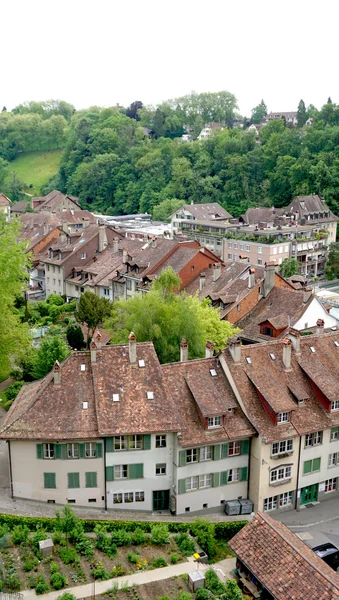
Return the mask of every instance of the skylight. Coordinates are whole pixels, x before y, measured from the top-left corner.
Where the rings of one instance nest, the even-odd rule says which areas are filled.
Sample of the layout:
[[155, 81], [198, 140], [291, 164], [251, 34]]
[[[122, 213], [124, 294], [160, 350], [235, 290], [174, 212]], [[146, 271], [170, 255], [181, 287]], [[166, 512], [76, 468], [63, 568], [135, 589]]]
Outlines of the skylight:
[[83, 373], [86, 369], [86, 365], [85, 364], [81, 364], [81, 370]]
[[276, 360], [276, 357], [274, 353], [270, 353], [270, 357], [272, 360]]
[[334, 345], [337, 347], [339, 347], [339, 342], [338, 341], [334, 341]]
[[218, 376], [217, 375], [217, 373], [215, 369], [210, 369], [210, 373], [212, 377]]
[[150, 400], [154, 399], [154, 392], [152, 391], [148, 391], [147, 394], [147, 399]]
[[88, 402], [87, 401], [83, 401], [83, 409], [88, 409]]
[[113, 402], [119, 402], [120, 399], [119, 394], [115, 393], [113, 395]]
[[146, 367], [145, 366], [145, 361], [142, 359], [141, 358], [138, 362], [140, 368]]
[[312, 353], [315, 353], [316, 351], [314, 347], [312, 346], [310, 346], [310, 349]]
[[246, 360], [248, 364], [252, 364], [252, 361], [250, 357], [246, 357]]

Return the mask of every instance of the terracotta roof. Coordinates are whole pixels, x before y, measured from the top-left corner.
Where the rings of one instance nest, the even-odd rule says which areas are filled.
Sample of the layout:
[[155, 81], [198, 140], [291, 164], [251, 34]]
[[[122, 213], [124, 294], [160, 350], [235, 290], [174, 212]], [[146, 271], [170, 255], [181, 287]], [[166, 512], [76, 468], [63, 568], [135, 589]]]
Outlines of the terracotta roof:
[[217, 203], [205, 203], [201, 204], [187, 204], [183, 206], [172, 214], [180, 214], [180, 210], [184, 210], [187, 211], [198, 220], [207, 220], [209, 221], [216, 218], [227, 219], [232, 218], [231, 214]]
[[321, 361], [321, 358], [314, 361], [310, 358], [301, 358], [298, 363], [302, 369], [328, 399], [330, 401], [338, 400], [339, 378], [334, 377], [332, 373], [325, 368]]
[[259, 224], [261, 222], [265, 223], [269, 223], [274, 222], [275, 218], [283, 214], [283, 210], [272, 207], [271, 208], [267, 207], [256, 207], [254, 208], [248, 208], [246, 212], [241, 217], [244, 223], [251, 225]]
[[7, 207], [11, 205], [12, 203], [10, 199], [2, 193], [0, 193], [0, 206], [5, 206]]
[[296, 407], [295, 403], [286, 393], [275, 378], [268, 372], [258, 372], [257, 369], [252, 367], [252, 365], [248, 365], [246, 369], [246, 374], [256, 388], [276, 414], [280, 412], [294, 410]]
[[26, 200], [22, 200], [24, 201], [19, 201], [13, 204], [11, 208], [11, 212], [15, 212], [22, 213], [27, 209], [28, 203]]
[[339, 597], [339, 576], [302, 541], [283, 524], [262, 513], [258, 513], [255, 517], [229, 541], [229, 546], [260, 583], [277, 600], [333, 600]]

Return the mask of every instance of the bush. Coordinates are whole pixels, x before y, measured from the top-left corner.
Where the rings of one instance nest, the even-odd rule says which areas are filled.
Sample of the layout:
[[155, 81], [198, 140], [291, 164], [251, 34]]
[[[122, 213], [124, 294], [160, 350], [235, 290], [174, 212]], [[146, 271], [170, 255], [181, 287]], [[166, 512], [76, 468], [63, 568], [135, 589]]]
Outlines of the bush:
[[167, 566], [167, 564], [166, 560], [162, 557], [159, 557], [152, 560], [151, 565], [154, 568], [159, 568]]
[[36, 594], [39, 595], [43, 594], [47, 592], [48, 592], [49, 588], [48, 584], [42, 576], [38, 576], [36, 585], [35, 590]]
[[23, 381], [17, 381], [9, 386], [6, 390], [6, 397], [8, 401], [11, 401], [15, 399], [25, 382]]
[[76, 598], [73, 594], [65, 592], [61, 595], [57, 597], [57, 600], [76, 600]]
[[140, 553], [136, 553], [128, 552], [127, 557], [128, 561], [136, 565], [140, 558]]
[[55, 531], [52, 537], [53, 541], [55, 545], [66, 546], [66, 539], [64, 535], [61, 531]]
[[158, 544], [160, 545], [169, 543], [169, 534], [168, 525], [165, 523], [158, 523], [152, 525], [151, 528], [152, 539], [151, 540], [153, 544]]
[[40, 529], [38, 529], [34, 535], [32, 540], [35, 553], [40, 559], [41, 555], [39, 549], [39, 542], [48, 539], [48, 535], [47, 534], [44, 530]]
[[56, 294], [51, 294], [47, 297], [46, 301], [48, 304], [53, 305], [60, 306], [64, 304], [64, 301], [62, 297]]
[[177, 564], [180, 560], [180, 558], [178, 554], [174, 553], [173, 553], [170, 558], [171, 563], [173, 564]]
[[66, 586], [67, 585], [67, 581], [65, 577], [59, 572], [56, 572], [51, 575], [50, 582], [54, 590], [59, 590]]
[[107, 580], [111, 578], [111, 573], [105, 570], [105, 569], [102, 563], [98, 561], [99, 562], [96, 562], [91, 570], [91, 574], [94, 579], [99, 580]]
[[61, 547], [58, 551], [59, 556], [62, 562], [67, 565], [70, 564], [74, 564], [79, 563], [79, 558], [75, 549], [71, 548], [69, 548]]
[[124, 576], [125, 574], [125, 570], [121, 565], [117, 565], [113, 567], [111, 571], [111, 575], [112, 579], [114, 577]]
[[209, 558], [213, 558], [216, 550], [215, 535], [214, 524], [210, 523], [207, 519], [196, 519], [192, 526], [192, 531], [197, 540], [197, 542], [206, 553], [208, 554]]
[[206, 571], [205, 576], [205, 584], [206, 588], [212, 592], [214, 594], [218, 596], [225, 592], [226, 591], [225, 586], [219, 579], [215, 572], [211, 569], [210, 569]]
[[211, 597], [211, 593], [205, 588], [198, 588], [196, 592], [196, 597], [195, 595], [196, 600], [209, 600]]
[[112, 537], [111, 535], [112, 543], [117, 545], [115, 546], [122, 546], [131, 544], [132, 540], [132, 534], [127, 532], [123, 529], [117, 530], [112, 532]]
[[222, 522], [214, 524], [215, 531], [215, 535], [216, 539], [223, 540], [227, 542], [233, 537], [246, 525], [247, 521], [234, 521], [232, 522]]
[[195, 545], [194, 543], [189, 537], [186, 533], [183, 533], [179, 534], [174, 538], [180, 550], [184, 556], [190, 556], [194, 553], [195, 549]]
[[57, 563], [53, 561], [52, 561], [50, 565], [50, 570], [51, 574], [53, 574], [59, 572], [59, 567]]
[[23, 557], [23, 569], [26, 573], [27, 572], [31, 571], [37, 567], [39, 563], [38, 559], [34, 554], [30, 554], [27, 556]]
[[79, 554], [83, 555], [89, 560], [91, 559], [94, 553], [94, 549], [92, 544], [89, 539], [87, 539], [84, 534], [82, 539], [76, 543], [75, 548], [76, 546], [76, 550]]
[[0, 537], [0, 549], [6, 549], [10, 547], [11, 545], [11, 539], [9, 534], [5, 534]]
[[144, 531], [139, 527], [137, 528], [136, 528], [132, 535], [132, 541], [135, 545], [139, 545], [144, 544], [148, 541], [148, 538]]

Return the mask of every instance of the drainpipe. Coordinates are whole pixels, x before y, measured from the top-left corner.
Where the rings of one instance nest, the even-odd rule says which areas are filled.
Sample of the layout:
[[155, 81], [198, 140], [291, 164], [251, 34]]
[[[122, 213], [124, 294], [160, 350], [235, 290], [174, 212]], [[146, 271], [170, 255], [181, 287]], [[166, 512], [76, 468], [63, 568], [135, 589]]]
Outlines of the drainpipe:
[[300, 509], [300, 498], [299, 500], [298, 497], [299, 484], [300, 472], [300, 464], [301, 452], [302, 440], [302, 436], [300, 436], [299, 439], [300, 439], [298, 457], [297, 477], [296, 497], [295, 498], [295, 508], [298, 512]]
[[106, 472], [106, 438], [104, 438], [104, 489], [105, 507], [104, 506], [106, 512], [107, 510], [107, 491]]
[[252, 437], [250, 437], [249, 440], [249, 445], [248, 464], [248, 470], [247, 489], [247, 498], [250, 499], [249, 490], [250, 492], [250, 475], [251, 469], [250, 471], [251, 455], [251, 451]]
[[10, 482], [10, 486], [11, 498], [13, 498], [13, 487], [12, 472], [11, 455], [11, 451], [10, 442], [8, 439], [7, 444], [8, 442], [8, 447], [9, 465]]

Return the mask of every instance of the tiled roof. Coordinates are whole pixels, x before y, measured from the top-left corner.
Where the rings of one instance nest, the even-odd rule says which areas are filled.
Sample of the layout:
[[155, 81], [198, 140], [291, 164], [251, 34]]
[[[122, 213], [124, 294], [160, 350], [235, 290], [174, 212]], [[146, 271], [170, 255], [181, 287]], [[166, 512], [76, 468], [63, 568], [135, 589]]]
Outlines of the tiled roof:
[[5, 206], [7, 207], [11, 205], [11, 200], [4, 195], [6, 194], [0, 193], [0, 206]]
[[47, 210], [52, 210], [58, 206], [60, 202], [62, 202], [64, 198], [67, 198], [73, 202], [77, 206], [80, 208], [78, 199], [75, 197], [66, 195], [57, 190], [54, 190], [44, 197], [33, 197], [31, 201], [39, 204], [36, 206], [36, 210], [41, 211]]
[[233, 217], [221, 206], [217, 203], [204, 203], [202, 204], [187, 204], [181, 207], [181, 209], [177, 210], [176, 213], [180, 213], [180, 210], [184, 210], [187, 211], [198, 220], [210, 220], [216, 218], [228, 219]]
[[260, 222], [267, 223], [273, 222], [275, 218], [283, 214], [283, 210], [272, 207], [271, 208], [267, 207], [256, 207], [254, 208], [248, 208], [247, 210], [241, 218], [243, 222], [249, 225], [254, 225], [260, 223]]
[[27, 201], [23, 200], [24, 201], [19, 201], [13, 204], [11, 208], [11, 212], [17, 212], [22, 213], [26, 210], [27, 206]]
[[229, 545], [239, 558], [260, 583], [277, 600], [333, 600], [339, 597], [339, 576], [302, 541], [283, 524], [262, 513], [258, 513], [253, 519], [230, 540]]
[[300, 217], [308, 213], [329, 211], [329, 207], [328, 207], [323, 199], [321, 199], [319, 195], [309, 195], [307, 196], [298, 196], [292, 200], [292, 202], [284, 209], [284, 212], [299, 212]]

